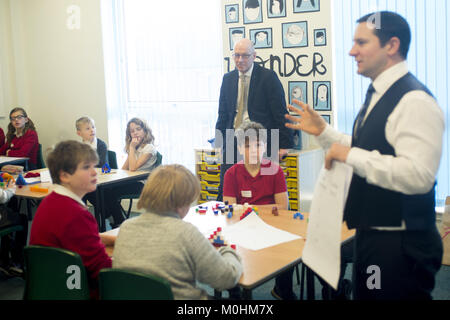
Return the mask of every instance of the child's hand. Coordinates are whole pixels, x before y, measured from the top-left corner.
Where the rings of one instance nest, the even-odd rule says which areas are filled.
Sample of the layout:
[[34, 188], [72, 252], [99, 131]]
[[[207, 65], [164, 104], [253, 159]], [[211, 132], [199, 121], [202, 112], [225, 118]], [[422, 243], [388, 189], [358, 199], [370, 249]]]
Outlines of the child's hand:
[[3, 185], [3, 189], [9, 189], [15, 192], [16, 190], [16, 186], [15, 181], [11, 179], [11, 180], [8, 181], [10, 182], [4, 182]]
[[130, 145], [132, 147], [136, 149], [136, 148], [139, 144], [140, 142], [139, 138], [135, 137], [136, 138], [132, 138]]

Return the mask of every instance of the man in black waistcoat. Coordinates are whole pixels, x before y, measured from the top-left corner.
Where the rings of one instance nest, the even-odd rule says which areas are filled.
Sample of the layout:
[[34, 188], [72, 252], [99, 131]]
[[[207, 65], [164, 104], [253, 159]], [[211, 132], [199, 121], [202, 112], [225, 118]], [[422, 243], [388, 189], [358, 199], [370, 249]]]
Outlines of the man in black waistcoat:
[[301, 116], [300, 120], [287, 116], [297, 123], [286, 126], [315, 135], [320, 145], [326, 149], [325, 168], [330, 169], [333, 161], [345, 162], [353, 168], [353, 176], [344, 212], [344, 218], [349, 228], [356, 228], [353, 277], [355, 299], [430, 299], [435, 283], [435, 276], [441, 265], [443, 250], [435, 219], [435, 180], [442, 152], [442, 140], [445, 127], [443, 113], [430, 91], [409, 72], [406, 61], [411, 39], [409, 24], [398, 14], [390, 12], [378, 12], [359, 18], [350, 55], [355, 58], [358, 66], [358, 73], [373, 80], [366, 94], [365, 101], [355, 121], [351, 137], [338, 132], [323, 121], [319, 114], [304, 104], [300, 104], [303, 110], [288, 106]]

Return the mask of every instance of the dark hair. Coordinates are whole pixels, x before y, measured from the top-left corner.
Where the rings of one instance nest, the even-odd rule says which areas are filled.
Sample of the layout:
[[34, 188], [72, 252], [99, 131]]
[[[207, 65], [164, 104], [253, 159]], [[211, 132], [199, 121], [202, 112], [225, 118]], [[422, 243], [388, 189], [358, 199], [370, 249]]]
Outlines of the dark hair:
[[270, 6], [269, 10], [271, 14], [273, 14], [272, 9], [272, 8], [274, 1], [278, 1], [280, 4], [280, 13], [283, 12], [284, 8], [284, 5], [282, 0], [270, 0]]
[[258, 0], [247, 0], [245, 6], [245, 8], [258, 8], [260, 5]]
[[400, 41], [400, 45], [399, 52], [404, 59], [406, 59], [408, 54], [411, 41], [411, 31], [408, 23], [403, 17], [396, 13], [387, 11], [381, 11], [368, 14], [357, 20], [357, 23], [372, 22], [372, 18], [378, 19], [379, 24], [377, 23], [374, 29], [374, 33], [379, 39], [381, 45], [385, 46], [388, 41], [394, 37], [397, 37]]
[[[11, 110], [9, 114], [9, 118], [14, 113], [20, 111], [24, 117], [25, 116], [28, 120], [28, 121], [25, 125], [22, 133], [23, 135], [30, 129], [34, 131], [36, 131], [34, 124], [31, 120], [27, 115], [26, 111], [22, 108], [20, 107], [16, 107]], [[8, 131], [6, 136], [7, 142], [9, 145], [15, 136], [16, 128], [12, 125], [11, 121], [8, 125]]]
[[256, 38], [259, 33], [263, 33], [266, 34], [266, 44], [269, 45], [270, 45], [269, 39], [269, 35], [267, 31], [259, 31], [255, 33], [254, 45], [256, 45], [257, 40], [256, 39]]
[[[296, 7], [297, 5], [297, 7], [301, 7], [303, 1], [302, 0], [298, 0], [297, 3]], [[312, 7], [313, 5], [315, 8], [315, 0], [311, 0]]]
[[99, 159], [96, 150], [87, 144], [72, 140], [69, 140], [58, 143], [51, 153], [47, 156], [47, 163], [53, 183], [61, 184], [60, 177], [60, 173], [65, 172], [72, 175], [75, 172], [79, 164], [83, 162], [92, 162], [97, 164]]

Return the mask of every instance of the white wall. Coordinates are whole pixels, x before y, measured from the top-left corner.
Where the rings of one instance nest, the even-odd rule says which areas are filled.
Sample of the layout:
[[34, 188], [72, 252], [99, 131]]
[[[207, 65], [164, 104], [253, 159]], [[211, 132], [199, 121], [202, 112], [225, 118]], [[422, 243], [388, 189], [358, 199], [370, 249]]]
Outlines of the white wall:
[[11, 27], [10, 10], [9, 1], [4, 0], [0, 0], [0, 126], [5, 129], [8, 122], [7, 118], [9, 106], [13, 105], [17, 103], [17, 99], [15, 81], [13, 52]]
[[[10, 16], [11, 28], [11, 38], [9, 42], [14, 61], [9, 60], [8, 65], [13, 71], [8, 88], [3, 85], [3, 90], [9, 98], [7, 112], [16, 104], [24, 107], [36, 126], [40, 140], [45, 150], [59, 141], [67, 139], [78, 139], [75, 130], [75, 119], [87, 114], [96, 120], [97, 135], [107, 141], [107, 116], [104, 79], [104, 69], [102, 45], [100, 0], [0, 0], [2, 15]], [[66, 10], [72, 5], [80, 7], [80, 28], [71, 30], [66, 24], [75, 16]], [[0, 27], [0, 35], [1, 45], [8, 38]], [[5, 130], [7, 119], [0, 123]], [[3, 11], [9, 7], [9, 12]]]

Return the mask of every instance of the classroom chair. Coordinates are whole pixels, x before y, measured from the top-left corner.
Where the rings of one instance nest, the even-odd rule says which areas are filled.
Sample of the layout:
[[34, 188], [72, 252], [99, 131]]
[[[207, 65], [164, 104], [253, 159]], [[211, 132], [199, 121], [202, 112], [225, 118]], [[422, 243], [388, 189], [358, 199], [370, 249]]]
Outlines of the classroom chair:
[[101, 300], [173, 300], [173, 296], [170, 284], [169, 282], [156, 276], [119, 269], [102, 269], [99, 274], [99, 291]]
[[37, 165], [36, 169], [41, 169], [46, 168], [46, 166], [44, 160], [42, 150], [42, 144], [39, 144], [38, 152], [37, 157]]
[[[129, 201], [129, 206], [127, 211], [126, 211], [121, 207], [122, 208], [122, 212], [125, 218], [128, 219], [130, 215], [133, 203], [133, 199], [139, 199], [140, 195], [141, 194], [125, 194], [121, 196], [119, 201], [126, 199], [130, 200]], [[154, 169], [162, 164], [162, 155], [157, 150], [157, 159], [153, 168]]]
[[76, 253], [64, 249], [40, 246], [28, 246], [24, 249], [25, 263], [25, 283], [24, 300], [88, 300], [90, 296], [87, 273], [83, 264], [80, 256]]
[[114, 151], [108, 150], [108, 159], [109, 163], [108, 163], [111, 169], [118, 169], [117, 159], [116, 154]]

